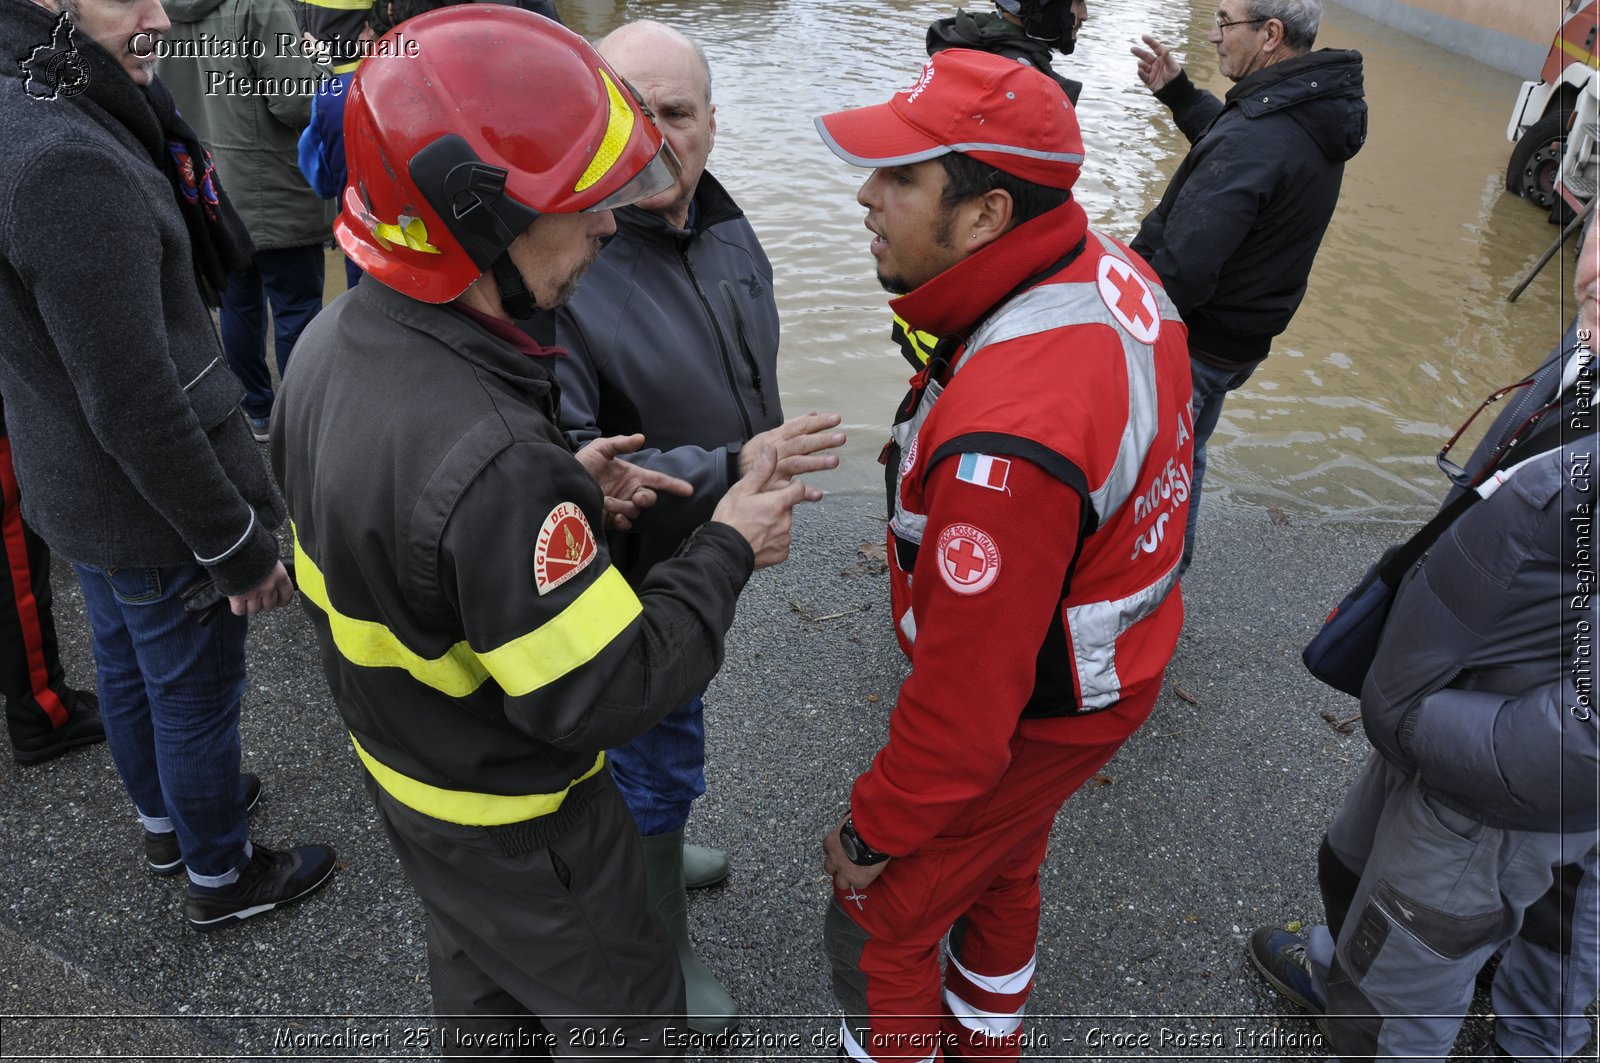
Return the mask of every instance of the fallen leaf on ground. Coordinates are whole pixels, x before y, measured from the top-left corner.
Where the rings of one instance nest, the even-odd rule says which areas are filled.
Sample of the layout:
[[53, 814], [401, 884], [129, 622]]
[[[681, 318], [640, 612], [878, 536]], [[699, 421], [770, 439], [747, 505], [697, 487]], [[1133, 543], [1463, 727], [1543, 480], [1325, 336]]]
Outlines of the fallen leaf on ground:
[[1270, 506], [1266, 506], [1266, 512], [1273, 523], [1277, 525], [1286, 525], [1290, 524], [1290, 519], [1286, 513], [1276, 507]]
[[1192, 705], [1200, 705], [1199, 699], [1191, 692], [1181, 685], [1174, 684], [1173, 693], [1181, 700]]

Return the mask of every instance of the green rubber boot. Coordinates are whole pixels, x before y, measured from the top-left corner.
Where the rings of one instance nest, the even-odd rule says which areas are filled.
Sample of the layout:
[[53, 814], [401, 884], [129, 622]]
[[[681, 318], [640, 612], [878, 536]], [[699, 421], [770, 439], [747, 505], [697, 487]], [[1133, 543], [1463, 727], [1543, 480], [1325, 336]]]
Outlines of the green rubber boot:
[[719, 885], [728, 878], [731, 870], [730, 862], [725, 852], [714, 848], [685, 843], [683, 849], [684, 878], [686, 889], [694, 891]]
[[676, 947], [686, 989], [687, 1017], [689, 1029], [702, 1034], [720, 1034], [736, 1029], [739, 1019], [737, 1004], [693, 950], [687, 926], [687, 901], [684, 878], [683, 833], [681, 829], [672, 833], [641, 837], [649, 898], [653, 910]]

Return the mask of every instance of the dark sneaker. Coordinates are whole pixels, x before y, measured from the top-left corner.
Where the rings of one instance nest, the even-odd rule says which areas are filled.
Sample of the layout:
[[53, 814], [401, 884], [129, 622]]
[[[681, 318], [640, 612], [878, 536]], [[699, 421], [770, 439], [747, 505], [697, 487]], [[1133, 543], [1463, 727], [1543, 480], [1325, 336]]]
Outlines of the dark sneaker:
[[258, 844], [253, 846], [251, 861], [231, 886], [216, 888], [202, 887], [190, 881], [184, 904], [184, 914], [191, 927], [202, 932], [218, 930], [307, 896], [329, 881], [335, 865], [335, 853], [329, 846], [309, 845], [278, 851]]
[[1247, 945], [1247, 954], [1251, 962], [1271, 986], [1283, 997], [1321, 1021], [1326, 1009], [1325, 1003], [1316, 989], [1307, 950], [1306, 938], [1278, 927], [1264, 926], [1254, 931]]
[[253, 437], [259, 443], [270, 442], [270, 419], [266, 417], [248, 417]]
[[[103, 742], [105, 737], [97, 696], [90, 692], [67, 689], [62, 700], [68, 714], [67, 720], [61, 727], [24, 734], [8, 713], [14, 759], [19, 765], [30, 766], [50, 761], [77, 747]], [[41, 711], [40, 719], [47, 723]]]
[[[149, 871], [154, 875], [164, 877], [174, 875], [183, 870], [184, 866], [175, 832], [169, 832], [157, 834], [146, 831], [144, 835], [144, 850]], [[259, 801], [262, 787], [260, 778], [253, 773], [245, 772], [239, 777], [244, 793], [247, 815], [253, 812]]]

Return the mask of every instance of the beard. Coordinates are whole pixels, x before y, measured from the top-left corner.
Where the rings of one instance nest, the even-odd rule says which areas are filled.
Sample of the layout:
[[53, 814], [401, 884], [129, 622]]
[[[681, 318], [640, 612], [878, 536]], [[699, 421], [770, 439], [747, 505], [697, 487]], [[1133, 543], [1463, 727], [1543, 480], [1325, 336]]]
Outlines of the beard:
[[[956, 219], [956, 213], [953, 207], [946, 210], [942, 216], [937, 230], [934, 235], [934, 240], [937, 246], [945, 250], [954, 250], [953, 230]], [[886, 291], [893, 295], [906, 295], [915, 287], [901, 274], [892, 274], [880, 268], [876, 272], [877, 280]]]
[[552, 310], [566, 305], [575, 294], [583, 276], [597, 259], [606, 241], [605, 239], [596, 239], [592, 244], [586, 256], [559, 286], [549, 305], [541, 305], [542, 309]]

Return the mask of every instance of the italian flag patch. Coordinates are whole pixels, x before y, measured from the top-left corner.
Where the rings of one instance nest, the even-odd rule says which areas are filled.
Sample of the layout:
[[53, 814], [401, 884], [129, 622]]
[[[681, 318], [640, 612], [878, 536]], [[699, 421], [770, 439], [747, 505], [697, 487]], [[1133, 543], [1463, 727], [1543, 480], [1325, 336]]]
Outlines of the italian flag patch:
[[967, 453], [960, 456], [956, 475], [959, 480], [998, 491], [1005, 491], [1011, 462], [1007, 459], [976, 453]]

